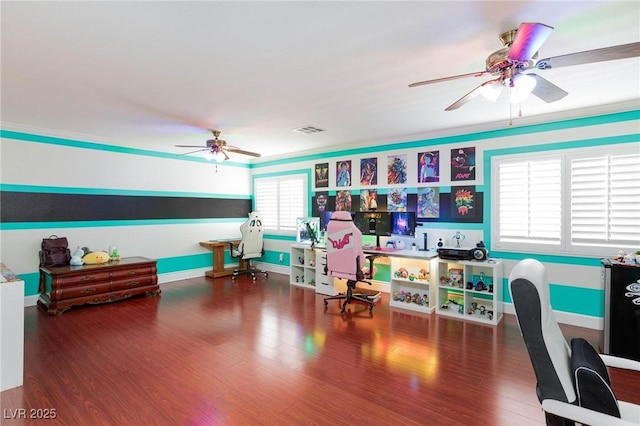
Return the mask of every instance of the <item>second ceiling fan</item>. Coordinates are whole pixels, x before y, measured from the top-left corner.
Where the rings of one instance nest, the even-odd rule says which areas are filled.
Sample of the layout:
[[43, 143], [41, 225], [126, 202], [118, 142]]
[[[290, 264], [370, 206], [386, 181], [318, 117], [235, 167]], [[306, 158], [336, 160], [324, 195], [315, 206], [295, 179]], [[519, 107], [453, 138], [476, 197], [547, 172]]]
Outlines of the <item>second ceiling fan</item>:
[[212, 156], [217, 161], [223, 161], [229, 159], [228, 153], [235, 153], [255, 157], [260, 157], [261, 154], [241, 149], [227, 144], [226, 140], [219, 139], [221, 132], [217, 130], [210, 130], [215, 138], [206, 141], [206, 146], [182, 145], [175, 145], [176, 147], [191, 148], [200, 148], [180, 155], [186, 155], [198, 152], [206, 152]]
[[528, 71], [534, 69], [539, 70], [636, 57], [640, 56], [640, 41], [627, 44], [538, 59], [538, 50], [553, 31], [553, 27], [540, 23], [522, 23], [517, 30], [508, 31], [499, 35], [504, 47], [489, 55], [486, 61], [486, 70], [413, 83], [408, 87], [414, 87], [469, 77], [481, 77], [491, 75], [496, 78], [483, 83], [446, 108], [445, 111], [451, 111], [459, 108], [480, 94], [490, 100], [496, 100], [503, 88], [507, 87], [510, 91], [510, 99], [512, 103], [519, 103], [530, 93], [548, 103], [555, 102], [567, 96], [567, 92], [537, 74]]

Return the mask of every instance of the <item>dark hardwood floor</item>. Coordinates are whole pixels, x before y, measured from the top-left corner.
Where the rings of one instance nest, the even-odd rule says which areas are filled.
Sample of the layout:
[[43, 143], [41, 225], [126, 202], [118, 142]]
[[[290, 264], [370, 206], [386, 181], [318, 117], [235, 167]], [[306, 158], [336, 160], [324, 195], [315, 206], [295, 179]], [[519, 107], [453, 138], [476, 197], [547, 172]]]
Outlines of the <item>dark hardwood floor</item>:
[[[164, 284], [160, 297], [143, 297], [107, 304], [75, 308], [52, 318], [32, 307], [25, 309], [25, 386], [1, 392], [2, 425], [35, 424], [82, 425], [326, 425], [355, 424], [378, 425], [542, 425], [545, 421], [535, 394], [535, 378], [514, 317], [508, 314], [497, 327], [388, 308], [388, 294], [374, 309], [371, 317], [363, 305], [351, 305], [343, 318], [339, 313], [338, 302], [331, 302], [325, 313], [322, 296], [298, 287], [289, 287], [288, 276], [271, 273], [268, 280], [193, 279]], [[612, 380], [618, 398], [640, 403], [637, 391], [640, 373], [613, 373]], [[563, 326], [566, 337], [582, 336], [595, 343], [599, 337], [597, 331]], [[55, 420], [33, 419], [32, 415], [51, 414], [54, 409]], [[17, 420], [16, 413], [27, 416]]]

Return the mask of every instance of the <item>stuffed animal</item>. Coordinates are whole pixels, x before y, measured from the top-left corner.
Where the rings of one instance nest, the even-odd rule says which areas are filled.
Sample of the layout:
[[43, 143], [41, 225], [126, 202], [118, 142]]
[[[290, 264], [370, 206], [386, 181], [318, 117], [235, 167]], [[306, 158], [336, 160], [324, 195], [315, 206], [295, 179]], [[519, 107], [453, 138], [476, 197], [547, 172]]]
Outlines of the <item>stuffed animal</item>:
[[79, 246], [73, 253], [70, 261], [70, 265], [75, 266], [79, 266], [83, 265], [84, 261], [83, 262], [83, 257], [85, 253]]
[[82, 259], [84, 262], [84, 264], [100, 264], [109, 262], [110, 258], [108, 254], [106, 252], [102, 251], [97, 251], [99, 252], [92, 252], [85, 255]]

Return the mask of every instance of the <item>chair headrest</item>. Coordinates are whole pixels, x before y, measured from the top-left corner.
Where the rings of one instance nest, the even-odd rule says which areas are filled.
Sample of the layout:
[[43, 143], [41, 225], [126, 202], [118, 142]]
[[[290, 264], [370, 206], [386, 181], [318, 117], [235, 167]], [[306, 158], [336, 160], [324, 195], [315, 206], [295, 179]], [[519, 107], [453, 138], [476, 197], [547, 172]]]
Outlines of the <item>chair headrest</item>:
[[352, 221], [352, 218], [350, 212], [346, 211], [336, 211], [331, 215], [331, 220], [333, 220]]

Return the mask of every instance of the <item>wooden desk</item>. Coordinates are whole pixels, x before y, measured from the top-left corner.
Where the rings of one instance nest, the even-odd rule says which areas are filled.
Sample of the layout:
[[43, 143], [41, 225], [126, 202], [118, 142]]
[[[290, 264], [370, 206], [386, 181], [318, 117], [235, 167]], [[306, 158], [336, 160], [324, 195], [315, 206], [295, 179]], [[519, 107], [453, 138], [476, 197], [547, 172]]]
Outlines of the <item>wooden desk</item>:
[[[213, 270], [205, 272], [205, 276], [212, 278], [216, 278], [221, 277], [233, 275], [234, 268], [224, 268], [224, 252], [226, 248], [230, 248], [230, 243], [236, 245], [240, 243], [240, 240], [220, 240], [218, 241], [208, 241], [199, 243], [201, 246], [212, 250], [213, 262]], [[242, 269], [246, 267], [244, 260], [240, 259], [239, 262], [239, 268]]]

